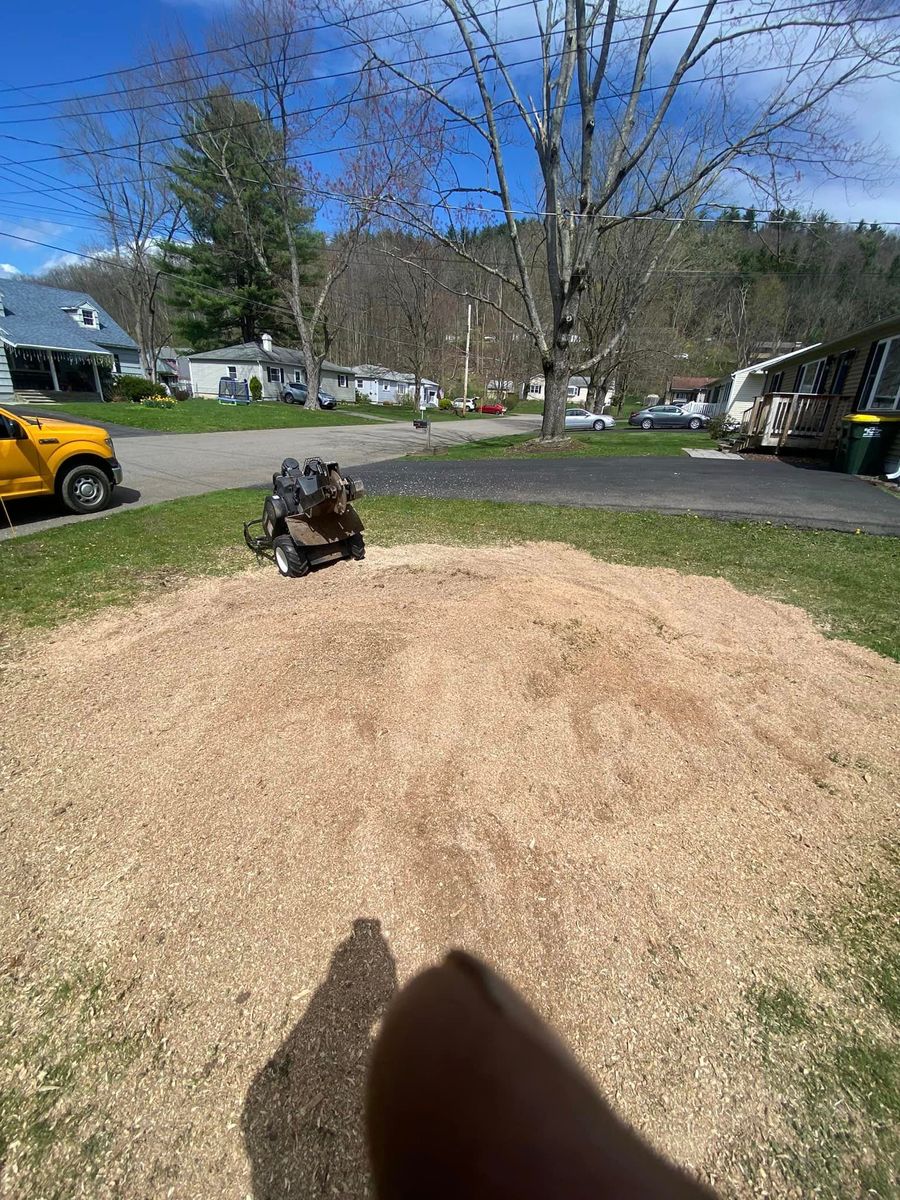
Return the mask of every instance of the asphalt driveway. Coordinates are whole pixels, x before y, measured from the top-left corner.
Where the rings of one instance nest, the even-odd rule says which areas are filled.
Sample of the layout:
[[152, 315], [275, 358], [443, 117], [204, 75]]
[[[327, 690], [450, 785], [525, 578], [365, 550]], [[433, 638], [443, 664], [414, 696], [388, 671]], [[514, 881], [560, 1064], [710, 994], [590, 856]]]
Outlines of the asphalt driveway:
[[804, 527], [900, 536], [900, 498], [857, 478], [825, 470], [788, 465], [781, 461], [714, 460], [658, 457], [598, 458], [575, 457], [554, 459], [460, 461], [446, 460], [400, 460], [371, 464], [360, 470], [369, 494], [437, 498], [478, 499], [669, 513], [687, 513], [729, 519], [750, 519]]

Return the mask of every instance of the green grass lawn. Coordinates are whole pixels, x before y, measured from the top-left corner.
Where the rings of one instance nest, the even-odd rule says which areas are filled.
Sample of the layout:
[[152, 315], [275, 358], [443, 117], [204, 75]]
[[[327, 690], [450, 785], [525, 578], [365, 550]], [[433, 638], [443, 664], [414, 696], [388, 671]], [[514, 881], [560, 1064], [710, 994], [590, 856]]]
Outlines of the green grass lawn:
[[[533, 540], [561, 540], [615, 563], [670, 567], [683, 572], [725, 577], [741, 589], [802, 606], [833, 635], [847, 638], [900, 659], [900, 606], [886, 602], [896, 588], [900, 540], [682, 516], [470, 501], [445, 501], [387, 497], [364, 500], [360, 505], [370, 546], [426, 541], [473, 544]], [[242, 522], [260, 516], [262, 492], [242, 489], [177, 500], [10, 540], [0, 545], [0, 627], [46, 626], [114, 604], [125, 604], [197, 574], [227, 574], [254, 562], [242, 541]]]
[[452, 447], [439, 452], [441, 457], [456, 459], [509, 458], [551, 458], [575, 456], [597, 457], [614, 456], [679, 456], [687, 445], [711, 450], [715, 448], [707, 431], [673, 430], [669, 431], [655, 430], [647, 431], [617, 428], [600, 432], [592, 431], [570, 433], [566, 443], [558, 447], [543, 446], [532, 434], [507, 435]]
[[355, 424], [374, 424], [361, 418], [350, 409], [327, 411], [274, 402], [248, 405], [221, 405], [214, 399], [192, 398], [171, 409], [146, 408], [136, 404], [103, 404], [99, 402], [77, 402], [60, 405], [60, 415], [85, 418], [161, 432], [195, 433]]

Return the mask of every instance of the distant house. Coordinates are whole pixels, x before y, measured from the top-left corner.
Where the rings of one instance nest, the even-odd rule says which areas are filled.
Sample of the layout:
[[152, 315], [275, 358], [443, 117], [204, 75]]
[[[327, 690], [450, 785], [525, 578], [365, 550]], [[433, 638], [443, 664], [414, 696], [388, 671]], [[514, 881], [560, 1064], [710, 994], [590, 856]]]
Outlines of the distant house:
[[[261, 381], [263, 398], [281, 399], [286, 384], [306, 382], [302, 355], [299, 350], [274, 345], [271, 337], [264, 333], [259, 342], [250, 342], [189, 355], [191, 388], [194, 396], [217, 396], [220, 378], [247, 381], [255, 377]], [[321, 365], [320, 388], [332, 394], [340, 401], [354, 401], [353, 374], [350, 368], [325, 360]]]
[[165, 346], [160, 349], [156, 363], [157, 378], [171, 388], [177, 387], [190, 390], [191, 386], [190, 364], [188, 356], [177, 351], [174, 347]]
[[900, 316], [894, 316], [878, 323], [798, 350], [766, 364], [757, 399], [742, 418], [743, 444], [749, 447], [829, 450], [835, 446], [842, 417], [853, 411], [900, 417]]
[[[588, 398], [589, 381], [588, 377], [572, 375], [567, 386], [567, 403], [575, 405], [584, 405]], [[543, 403], [545, 396], [545, 379], [543, 375], [536, 375], [531, 378], [523, 390], [523, 399], [530, 400], [538, 400]], [[601, 408], [608, 407], [612, 402], [614, 395], [614, 387], [609, 387], [606, 391]]]
[[76, 393], [92, 398], [101, 398], [101, 370], [121, 374], [144, 375], [138, 345], [89, 294], [11, 279], [1, 279], [0, 289], [0, 400], [38, 400]]
[[[366, 396], [372, 404], [396, 405], [412, 397], [415, 386], [415, 376], [411, 373], [394, 371], [374, 364], [360, 364], [353, 368], [356, 390]], [[421, 378], [418, 401], [430, 405], [437, 403], [440, 388], [437, 382], [425, 378]]]
[[707, 393], [708, 399], [704, 410], [708, 415], [726, 417], [739, 421], [752, 406], [756, 398], [763, 390], [767, 373], [792, 355], [793, 351], [764, 361], [740, 368], [711, 382]]
[[715, 377], [685, 377], [675, 376], [670, 379], [666, 391], [665, 402], [671, 404], [684, 404], [689, 402], [706, 403], [708, 399], [708, 393], [710, 385], [716, 382]]

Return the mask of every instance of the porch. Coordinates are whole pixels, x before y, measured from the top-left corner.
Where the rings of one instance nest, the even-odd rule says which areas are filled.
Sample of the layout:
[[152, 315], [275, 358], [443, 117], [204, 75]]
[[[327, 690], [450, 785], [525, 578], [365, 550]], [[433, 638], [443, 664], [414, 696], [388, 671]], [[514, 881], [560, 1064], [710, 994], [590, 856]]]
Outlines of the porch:
[[757, 397], [751, 407], [743, 413], [736, 449], [749, 450], [760, 449], [778, 451], [784, 450], [831, 451], [836, 447], [840, 421], [852, 408], [852, 399], [838, 395], [820, 395], [801, 393], [769, 393]]
[[102, 383], [101, 370], [108, 374], [113, 365], [113, 358], [109, 352], [99, 351], [95, 354], [77, 351], [44, 347], [12, 346], [6, 345], [6, 354], [12, 391], [19, 403], [38, 402], [45, 403], [68, 399], [102, 399]]

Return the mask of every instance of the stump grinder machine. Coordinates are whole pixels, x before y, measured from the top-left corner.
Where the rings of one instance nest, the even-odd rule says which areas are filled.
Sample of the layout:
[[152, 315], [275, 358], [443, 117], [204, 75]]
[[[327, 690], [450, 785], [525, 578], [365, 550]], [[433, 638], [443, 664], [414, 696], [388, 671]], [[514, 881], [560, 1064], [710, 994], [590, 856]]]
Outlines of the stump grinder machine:
[[[320, 457], [306, 459], [302, 468], [296, 459], [288, 458], [283, 461], [280, 472], [273, 475], [272, 493], [265, 499], [262, 518], [244, 524], [244, 535], [247, 545], [259, 555], [273, 558], [281, 574], [288, 577], [304, 576], [314, 566], [345, 558], [361, 559], [366, 555], [362, 533], [364, 526], [350, 502], [364, 495], [363, 482], [343, 477], [337, 462], [326, 463]], [[250, 532], [260, 526], [261, 533]]]

